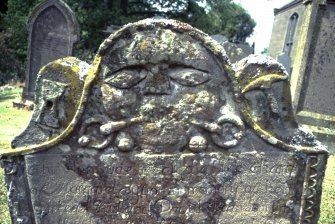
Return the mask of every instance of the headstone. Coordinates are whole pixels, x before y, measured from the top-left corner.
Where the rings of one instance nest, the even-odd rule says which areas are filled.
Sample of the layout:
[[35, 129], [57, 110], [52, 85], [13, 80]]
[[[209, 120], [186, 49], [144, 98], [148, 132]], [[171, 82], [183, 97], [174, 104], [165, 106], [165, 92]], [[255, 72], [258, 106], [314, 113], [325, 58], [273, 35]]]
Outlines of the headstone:
[[73, 44], [79, 39], [79, 26], [74, 14], [67, 4], [60, 0], [46, 0], [40, 4], [34, 9], [29, 18], [28, 23], [29, 38], [28, 39], [28, 63], [26, 73], [25, 88], [23, 94], [23, 98], [28, 99], [32, 99], [35, 94], [35, 85], [38, 72], [46, 64], [59, 58], [63, 58], [72, 55]]
[[50, 63], [41, 70], [37, 82], [36, 105], [32, 119], [26, 130], [14, 140], [12, 149], [1, 151], [7, 186], [9, 205], [13, 222], [30, 223], [147, 223], [221, 223], [316, 223], [318, 219], [322, 182], [328, 151], [317, 142], [313, 135], [295, 122], [292, 111], [287, 73], [283, 67], [271, 58], [253, 55], [242, 60], [232, 69], [221, 45], [202, 32], [186, 24], [172, 20], [147, 20], [127, 25], [103, 42], [91, 66], [74, 58], [67, 58]]
[[218, 34], [210, 36], [213, 38], [213, 39], [223, 46], [224, 49], [228, 58], [231, 63], [235, 63], [248, 56], [252, 54], [254, 54], [254, 47], [249, 45], [248, 43], [235, 43], [228, 41], [228, 40], [225, 36]]
[[229, 41], [227, 40], [229, 39], [224, 36], [220, 34], [214, 34], [216, 35], [212, 35], [211, 38], [212, 38], [219, 43], [222, 44], [227, 41]]
[[254, 48], [252, 48], [249, 44], [245, 43], [232, 43], [227, 41], [222, 44], [231, 63], [235, 63], [252, 54], [254, 54]]
[[112, 25], [107, 26], [107, 27], [104, 31], [103, 29], [103, 33], [107, 33], [105, 34], [110, 35], [114, 33], [122, 27], [120, 26], [119, 26], [111, 24]]
[[292, 62], [291, 58], [288, 54], [287, 52], [283, 52], [283, 53], [279, 55], [277, 59], [279, 63], [281, 63], [284, 67], [289, 75], [291, 74], [291, 70]]

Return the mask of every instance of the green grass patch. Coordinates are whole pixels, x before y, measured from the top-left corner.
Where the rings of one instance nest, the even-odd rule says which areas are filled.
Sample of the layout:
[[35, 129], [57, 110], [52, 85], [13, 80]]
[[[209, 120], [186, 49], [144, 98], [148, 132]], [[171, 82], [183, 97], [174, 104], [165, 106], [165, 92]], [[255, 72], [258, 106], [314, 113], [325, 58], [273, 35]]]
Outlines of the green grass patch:
[[0, 169], [0, 224], [11, 224], [10, 217], [7, 204], [7, 190], [5, 186], [3, 173], [3, 169]]
[[335, 224], [335, 155], [333, 155], [329, 157], [327, 166], [324, 180], [323, 185], [322, 197], [321, 202], [321, 216], [318, 223], [321, 224]]
[[[12, 106], [12, 101], [15, 99], [20, 97], [22, 90], [18, 88], [13, 90], [7, 91], [0, 93], [0, 148], [5, 148], [10, 147], [10, 143], [13, 137], [19, 134], [28, 123], [32, 114], [33, 113], [29, 111], [13, 109]], [[323, 190], [321, 204], [321, 216], [318, 224], [335, 224], [335, 156], [330, 156], [327, 167], [324, 181], [323, 186]], [[11, 224], [7, 203], [7, 191], [4, 182], [3, 169], [0, 169], [0, 224]]]
[[21, 97], [22, 89], [20, 88], [16, 88], [12, 90], [6, 91], [0, 93], [0, 148], [10, 148], [10, 143], [14, 136], [18, 135], [28, 123], [32, 114], [32, 111], [20, 110], [15, 109], [12, 107], [12, 103], [15, 99], [19, 99]]

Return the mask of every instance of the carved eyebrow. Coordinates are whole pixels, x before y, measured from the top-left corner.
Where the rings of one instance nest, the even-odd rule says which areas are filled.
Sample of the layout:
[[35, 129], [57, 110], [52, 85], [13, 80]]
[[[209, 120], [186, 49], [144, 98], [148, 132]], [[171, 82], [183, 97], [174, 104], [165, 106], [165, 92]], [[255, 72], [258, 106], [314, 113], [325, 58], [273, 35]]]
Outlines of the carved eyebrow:
[[210, 71], [196, 67], [190, 65], [180, 64], [171, 64], [170, 66], [169, 64], [169, 69], [191, 69], [196, 70], [207, 73], [210, 73]]
[[140, 64], [138, 65], [126, 65], [120, 68], [116, 69], [109, 70], [108, 66], [104, 66], [103, 73], [103, 78], [106, 79], [117, 74], [119, 72], [125, 70], [132, 70], [140, 72], [142, 70], [147, 70], [145, 66]]

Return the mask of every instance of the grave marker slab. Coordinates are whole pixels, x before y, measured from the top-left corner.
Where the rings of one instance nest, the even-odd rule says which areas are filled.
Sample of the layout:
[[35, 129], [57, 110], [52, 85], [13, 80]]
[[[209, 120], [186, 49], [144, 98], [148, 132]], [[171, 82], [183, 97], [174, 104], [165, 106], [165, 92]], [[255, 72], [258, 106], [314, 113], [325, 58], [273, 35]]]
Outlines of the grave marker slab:
[[289, 75], [291, 74], [291, 70], [292, 62], [291, 57], [289, 56], [287, 52], [283, 52], [283, 53], [279, 55], [277, 59], [279, 63], [280, 63], [284, 66], [286, 70]]
[[287, 77], [284, 67], [272, 59], [264, 56], [249, 56], [231, 67], [221, 45], [202, 32], [186, 24], [171, 20], [153, 20], [149, 19], [125, 26], [103, 42], [91, 66], [75, 58], [67, 58], [50, 63], [40, 71], [37, 82], [37, 102], [32, 119], [26, 130], [12, 141], [13, 149], [1, 151], [2, 160], [6, 173], [9, 203], [13, 223], [23, 219], [27, 223], [147, 223], [220, 223], [316, 223], [318, 219], [322, 180], [327, 158], [327, 151], [308, 130], [301, 128], [294, 120]]
[[73, 44], [79, 39], [79, 26], [74, 14], [67, 4], [59, 0], [48, 0], [43, 2], [34, 9], [30, 16], [28, 23], [29, 38], [28, 39], [28, 65], [26, 71], [26, 81], [23, 96], [25, 98], [32, 99], [35, 94], [35, 86], [37, 75], [40, 69], [48, 63], [57, 59], [66, 57], [72, 55]]
[[226, 41], [223, 44], [222, 42], [223, 48], [224, 48], [229, 59], [231, 63], [235, 63], [252, 54], [254, 54], [254, 48], [252, 47], [247, 43], [233, 43]]

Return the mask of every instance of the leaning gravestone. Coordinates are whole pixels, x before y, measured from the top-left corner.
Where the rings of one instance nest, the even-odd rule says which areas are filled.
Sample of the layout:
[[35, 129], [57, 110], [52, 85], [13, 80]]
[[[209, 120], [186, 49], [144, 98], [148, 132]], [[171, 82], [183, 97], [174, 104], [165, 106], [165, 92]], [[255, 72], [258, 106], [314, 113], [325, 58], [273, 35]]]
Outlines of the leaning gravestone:
[[309, 132], [299, 127], [295, 121], [292, 112], [287, 74], [282, 66], [272, 59], [262, 56], [250, 56], [231, 67], [221, 45], [202, 32], [178, 21], [149, 19], [125, 26], [103, 42], [91, 66], [74, 58], [66, 58], [50, 63], [41, 70], [37, 80], [36, 105], [32, 119], [27, 129], [12, 142], [13, 149], [1, 151], [7, 186], [10, 211], [14, 223], [70, 224], [75, 223], [147, 223], [221, 223], [237, 224], [246, 223], [316, 223], [318, 219], [322, 180], [328, 153]]
[[215, 34], [217, 35], [212, 35], [211, 38], [212, 38], [220, 44], [222, 45], [230, 62], [231, 63], [235, 63], [248, 56], [252, 54], [254, 54], [254, 48], [252, 47], [247, 43], [237, 43], [229, 42], [227, 38], [219, 34]]
[[252, 54], [254, 54], [254, 48], [252, 47], [247, 43], [234, 43], [226, 41], [222, 44], [222, 45], [226, 52], [227, 56], [229, 59], [231, 63], [235, 63]]
[[282, 64], [286, 70], [290, 77], [291, 74], [292, 62], [290, 55], [285, 51], [286, 52], [282, 52], [282, 54], [280, 54], [277, 58], [278, 62]]
[[60, 0], [48, 0], [43, 2], [34, 9], [30, 16], [28, 23], [29, 36], [28, 41], [28, 65], [26, 71], [26, 76], [25, 87], [23, 97], [27, 99], [32, 99], [35, 94], [35, 85], [38, 72], [46, 64], [54, 60], [72, 55], [73, 43], [77, 41], [79, 37], [79, 27], [74, 14], [67, 4]]

